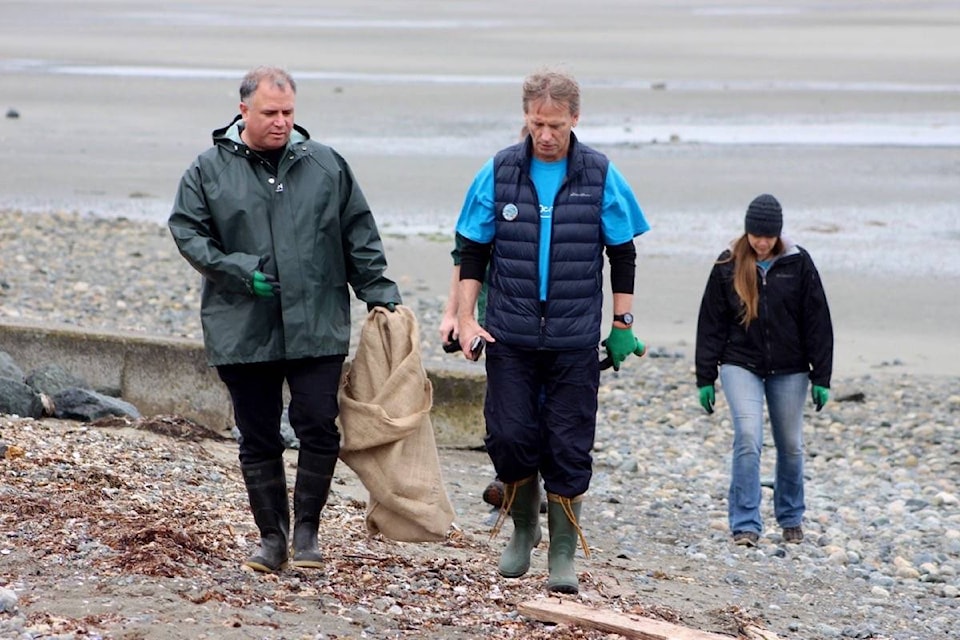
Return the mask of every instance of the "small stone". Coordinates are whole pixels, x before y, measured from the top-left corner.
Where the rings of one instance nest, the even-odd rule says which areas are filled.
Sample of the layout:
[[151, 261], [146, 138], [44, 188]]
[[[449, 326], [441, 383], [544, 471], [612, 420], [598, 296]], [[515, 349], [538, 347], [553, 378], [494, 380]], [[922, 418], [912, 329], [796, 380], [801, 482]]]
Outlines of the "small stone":
[[960, 498], [955, 494], [947, 492], [938, 492], [934, 498], [933, 503], [939, 506], [955, 506], [960, 505]]
[[916, 568], [905, 566], [897, 568], [896, 572], [896, 576], [901, 578], [910, 579], [919, 579], [920, 573]]
[[16, 611], [18, 600], [16, 593], [12, 590], [4, 588], [0, 588], [0, 613], [11, 612]]

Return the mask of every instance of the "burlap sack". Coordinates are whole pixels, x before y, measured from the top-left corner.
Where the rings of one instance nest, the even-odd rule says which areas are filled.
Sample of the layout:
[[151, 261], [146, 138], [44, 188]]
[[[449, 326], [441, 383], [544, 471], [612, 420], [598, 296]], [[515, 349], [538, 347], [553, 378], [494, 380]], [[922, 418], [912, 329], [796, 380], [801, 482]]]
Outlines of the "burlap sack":
[[398, 306], [395, 313], [376, 307], [365, 320], [357, 353], [342, 381], [339, 392], [342, 443], [340, 457], [358, 476], [370, 494], [366, 519], [367, 533], [401, 541], [436, 541], [444, 539], [454, 518], [454, 511], [444, 487], [430, 415], [432, 404], [432, 386], [422, 365], [418, 325], [413, 312], [404, 306]]

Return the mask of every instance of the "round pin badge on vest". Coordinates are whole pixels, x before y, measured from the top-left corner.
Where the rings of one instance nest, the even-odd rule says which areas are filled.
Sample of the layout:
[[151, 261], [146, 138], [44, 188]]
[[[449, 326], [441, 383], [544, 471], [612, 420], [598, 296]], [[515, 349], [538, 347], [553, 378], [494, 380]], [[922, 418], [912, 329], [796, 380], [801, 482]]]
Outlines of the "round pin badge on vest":
[[511, 221], [515, 220], [518, 216], [518, 209], [516, 205], [512, 203], [509, 203], [504, 206], [502, 210], [502, 214], [503, 218], [507, 221]]

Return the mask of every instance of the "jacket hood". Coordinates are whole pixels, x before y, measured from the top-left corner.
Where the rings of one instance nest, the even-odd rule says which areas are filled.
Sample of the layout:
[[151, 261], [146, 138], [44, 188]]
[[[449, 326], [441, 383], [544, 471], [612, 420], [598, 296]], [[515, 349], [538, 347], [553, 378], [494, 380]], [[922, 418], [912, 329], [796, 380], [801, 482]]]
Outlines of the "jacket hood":
[[[212, 132], [212, 137], [214, 145], [229, 141], [241, 145], [246, 146], [242, 140], [240, 135], [245, 125], [241, 115], [237, 114], [229, 124], [223, 127], [216, 129]], [[308, 131], [295, 123], [287, 145], [292, 144], [301, 143], [311, 138]]]
[[[774, 261], [790, 256], [799, 254], [801, 251], [800, 247], [790, 239], [785, 236], [779, 236], [784, 248], [783, 252], [774, 258]], [[722, 259], [731, 254], [737, 241], [741, 238], [739, 236], [731, 241], [730, 245], [723, 251], [721, 253], [718, 259]]]
[[784, 250], [781, 256], [793, 255], [799, 253], [800, 251], [797, 244], [796, 244], [790, 239], [785, 236], [781, 236], [780, 239], [784, 246]]
[[788, 257], [798, 255], [801, 253], [799, 246], [794, 243], [786, 237], [781, 236], [781, 241], [784, 246], [782, 253], [774, 257], [771, 264]]

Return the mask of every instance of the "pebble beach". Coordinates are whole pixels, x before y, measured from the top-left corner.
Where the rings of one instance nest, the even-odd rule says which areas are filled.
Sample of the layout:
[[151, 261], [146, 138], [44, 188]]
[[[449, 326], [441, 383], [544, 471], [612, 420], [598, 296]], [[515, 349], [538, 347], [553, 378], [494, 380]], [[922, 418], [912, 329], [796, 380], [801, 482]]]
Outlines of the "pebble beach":
[[[585, 572], [601, 576], [615, 569], [622, 588], [658, 603], [682, 609], [729, 603], [758, 618], [780, 638], [876, 638], [934, 640], [952, 637], [960, 612], [960, 377], [919, 375], [902, 372], [894, 360], [866, 375], [835, 377], [830, 402], [820, 414], [809, 408], [805, 435], [807, 492], [806, 538], [801, 545], [783, 545], [771, 511], [769, 488], [764, 491], [765, 534], [756, 550], [731, 545], [724, 511], [732, 430], [722, 399], [714, 416], [705, 415], [696, 402], [691, 359], [683, 348], [652, 347], [649, 355], [603, 375], [595, 463], [586, 530], [595, 558], [582, 561]], [[148, 222], [96, 219], [69, 213], [42, 215], [6, 211], [2, 216], [20, 231], [0, 238], [0, 317], [20, 321], [64, 323], [94, 330], [119, 330], [198, 339], [198, 278], [177, 254], [165, 227]], [[441, 455], [458, 514], [458, 523], [468, 534], [483, 538], [491, 520], [478, 497], [493, 471], [482, 452], [442, 451]], [[436, 286], [416, 281], [405, 284], [404, 296], [421, 323], [422, 352], [426, 367], [474, 367], [442, 352], [431, 328], [438, 325], [444, 299]], [[770, 441], [764, 458], [764, 478], [772, 478], [773, 449]], [[356, 334], [365, 314], [359, 302], [353, 316]], [[684, 576], [688, 583], [658, 579], [660, 573]], [[486, 550], [495, 559], [496, 542]]]

